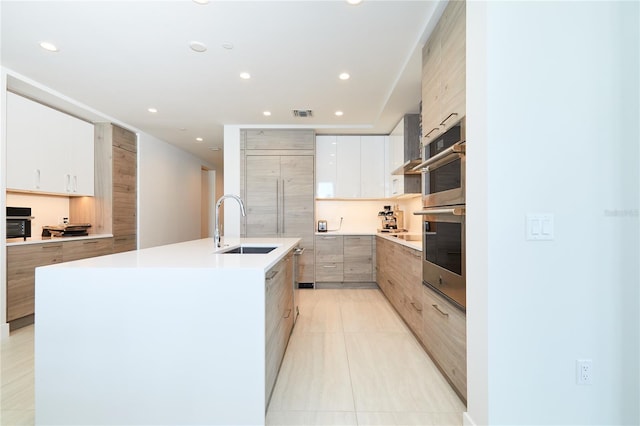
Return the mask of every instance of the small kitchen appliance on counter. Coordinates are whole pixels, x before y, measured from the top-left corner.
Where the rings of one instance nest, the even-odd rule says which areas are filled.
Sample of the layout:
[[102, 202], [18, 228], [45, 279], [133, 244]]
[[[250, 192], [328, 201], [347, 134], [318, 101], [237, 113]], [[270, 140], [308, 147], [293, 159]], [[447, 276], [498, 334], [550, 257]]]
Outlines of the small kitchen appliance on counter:
[[318, 220], [317, 227], [318, 232], [327, 232], [328, 230], [327, 225], [327, 221], [325, 220]]
[[51, 226], [42, 226], [42, 237], [67, 237], [88, 236], [88, 229], [92, 225], [88, 223], [81, 223], [79, 224], [63, 224]]
[[378, 232], [389, 233], [405, 232], [403, 218], [403, 213], [401, 210], [395, 209], [392, 210], [391, 206], [384, 206], [384, 210], [379, 212], [378, 215], [381, 219], [381, 228], [378, 229]]
[[6, 238], [23, 238], [25, 242], [27, 238], [31, 237], [31, 222], [34, 218], [31, 214], [31, 208], [25, 207], [12, 207], [6, 206]]

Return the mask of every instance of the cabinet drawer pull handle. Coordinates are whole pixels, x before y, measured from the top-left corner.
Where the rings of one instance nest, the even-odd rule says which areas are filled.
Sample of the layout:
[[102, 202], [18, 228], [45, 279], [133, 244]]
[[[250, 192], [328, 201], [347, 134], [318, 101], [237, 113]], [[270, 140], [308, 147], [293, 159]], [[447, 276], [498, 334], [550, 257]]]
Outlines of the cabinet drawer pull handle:
[[334, 240], [338, 237], [333, 236], [331, 237], [321, 237], [321, 239], [326, 240]]
[[97, 241], [87, 241], [82, 243], [85, 245], [88, 244], [96, 244], [99, 242]]
[[42, 246], [42, 249], [54, 249], [61, 248], [61, 246], [60, 244], [50, 245], [52, 244], [47, 244]]
[[323, 268], [337, 268], [337, 265], [323, 265]]
[[391, 280], [387, 279], [388, 283], [392, 286], [396, 286], [395, 285]]
[[433, 128], [432, 130], [428, 132], [425, 136], [426, 139], [427, 137], [428, 139], [429, 135], [435, 131], [440, 130], [440, 128]]
[[448, 318], [449, 314], [444, 312], [439, 308], [437, 304], [433, 304], [432, 307], [437, 310], [440, 314]]
[[414, 302], [410, 302], [410, 303], [415, 310], [419, 312], [422, 312], [422, 308], [418, 308]]
[[282, 318], [286, 319], [289, 318], [290, 315], [292, 311], [292, 309], [289, 309], [285, 312], [288, 312], [285, 314], [287, 315]]
[[268, 281], [271, 280], [277, 275], [279, 271], [277, 270], [269, 272], [270, 273], [266, 276], [266, 280]]
[[454, 112], [455, 113], [448, 114], [450, 115], [446, 117], [440, 124], [441, 126], [445, 125], [445, 124], [451, 117], [455, 116], [459, 115], [458, 114]]

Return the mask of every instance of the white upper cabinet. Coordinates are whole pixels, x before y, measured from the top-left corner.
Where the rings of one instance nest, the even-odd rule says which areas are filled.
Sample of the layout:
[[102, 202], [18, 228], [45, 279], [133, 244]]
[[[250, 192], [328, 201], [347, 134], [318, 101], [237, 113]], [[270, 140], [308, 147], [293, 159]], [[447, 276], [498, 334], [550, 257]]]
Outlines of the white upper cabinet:
[[25, 191], [77, 196], [94, 194], [94, 126], [86, 122], [15, 94], [8, 91], [7, 98], [7, 190]]
[[360, 141], [360, 136], [337, 136], [337, 179], [336, 198], [361, 198], [361, 163], [360, 158], [361, 154]]
[[385, 150], [385, 144], [386, 136], [375, 135], [377, 136], [361, 136], [360, 141], [360, 176], [361, 188], [360, 198], [385, 198], [386, 180], [387, 175], [385, 165], [386, 161]]
[[388, 142], [388, 136], [351, 135], [331, 136], [316, 136], [316, 198], [385, 198], [387, 190], [387, 177], [388, 172], [386, 151]]
[[316, 137], [316, 198], [336, 198], [337, 174], [337, 163], [336, 159], [337, 149], [337, 136], [332, 136], [320, 135]]

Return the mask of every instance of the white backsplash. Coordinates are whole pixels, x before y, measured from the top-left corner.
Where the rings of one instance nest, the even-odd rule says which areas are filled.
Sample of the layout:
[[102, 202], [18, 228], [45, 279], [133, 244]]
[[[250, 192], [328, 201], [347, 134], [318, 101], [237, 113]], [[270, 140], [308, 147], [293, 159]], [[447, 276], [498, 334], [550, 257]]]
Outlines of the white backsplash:
[[13, 207], [30, 207], [32, 210], [32, 215], [36, 218], [32, 220], [31, 229], [31, 233], [33, 237], [41, 235], [43, 225], [56, 225], [61, 222], [63, 217], [69, 217], [69, 197], [17, 193], [7, 192], [6, 197], [6, 205]]
[[339, 229], [341, 216], [343, 220], [340, 232], [368, 233], [375, 233], [381, 226], [381, 221], [378, 216], [378, 212], [382, 211], [384, 206], [398, 204], [399, 209], [404, 211], [405, 228], [414, 233], [419, 233], [421, 229], [421, 218], [412, 214], [415, 211], [421, 209], [421, 198], [417, 197], [412, 199], [366, 200], [316, 200], [316, 220], [326, 220], [330, 231]]

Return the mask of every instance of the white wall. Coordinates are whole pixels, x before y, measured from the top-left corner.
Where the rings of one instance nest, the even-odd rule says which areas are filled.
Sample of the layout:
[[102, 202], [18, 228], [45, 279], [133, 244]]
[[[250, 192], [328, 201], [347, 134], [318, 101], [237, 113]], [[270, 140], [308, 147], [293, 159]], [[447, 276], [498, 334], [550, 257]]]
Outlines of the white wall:
[[[467, 45], [468, 53], [467, 159], [468, 199], [468, 328], [469, 400], [467, 421], [482, 424], [640, 424], [639, 357], [639, 176], [639, 6], [638, 2], [469, 2]], [[531, 242], [524, 239], [525, 213], [546, 212], [555, 214], [555, 240]], [[593, 385], [576, 385], [576, 360], [580, 358], [593, 359]]]
[[[230, 125], [224, 125], [224, 148], [223, 152], [224, 168], [224, 174], [223, 181], [224, 189], [223, 194], [217, 194], [218, 198], [225, 194], [229, 194], [240, 195], [240, 126]], [[237, 202], [228, 202], [224, 202], [223, 206], [224, 212], [224, 227], [221, 231], [221, 235], [225, 235], [231, 237], [240, 237], [240, 210]]]
[[144, 133], [139, 133], [138, 157], [139, 203], [138, 211], [139, 249], [191, 240], [200, 238], [201, 210], [201, 174], [202, 160], [176, 147]]
[[[6, 223], [6, 196], [5, 192], [6, 186], [6, 90], [7, 75], [5, 70], [1, 68], [0, 73], [0, 222]], [[9, 326], [6, 322], [6, 250], [4, 244], [0, 244], [0, 340], [9, 336]], [[0, 241], [6, 241], [6, 227], [0, 227]]]

